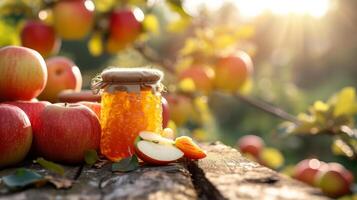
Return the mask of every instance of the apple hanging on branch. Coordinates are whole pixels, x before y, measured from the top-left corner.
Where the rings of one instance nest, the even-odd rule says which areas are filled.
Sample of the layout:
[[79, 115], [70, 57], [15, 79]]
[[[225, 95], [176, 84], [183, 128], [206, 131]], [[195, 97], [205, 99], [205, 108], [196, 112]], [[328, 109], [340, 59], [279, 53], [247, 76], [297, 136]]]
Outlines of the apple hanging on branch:
[[52, 9], [53, 11], [53, 15], [54, 27], [56, 32], [62, 39], [69, 40], [78, 40], [82, 39], [87, 36], [92, 29], [94, 22], [94, 12], [95, 6], [92, 0], [60, 0], [55, 3]]
[[108, 53], [115, 53], [127, 47], [131, 43], [137, 39], [141, 32], [141, 22], [139, 22], [143, 20], [144, 15], [139, 8], [132, 9], [125, 8], [121, 9], [117, 9], [112, 12], [109, 19], [108, 37], [106, 46]]
[[57, 54], [60, 48], [61, 44], [61, 40], [57, 37], [53, 27], [52, 27], [48, 25], [43, 22], [31, 20], [26, 22], [21, 32], [21, 42], [22, 46], [30, 48], [35, 50], [39, 52], [43, 57], [47, 57], [53, 54]]

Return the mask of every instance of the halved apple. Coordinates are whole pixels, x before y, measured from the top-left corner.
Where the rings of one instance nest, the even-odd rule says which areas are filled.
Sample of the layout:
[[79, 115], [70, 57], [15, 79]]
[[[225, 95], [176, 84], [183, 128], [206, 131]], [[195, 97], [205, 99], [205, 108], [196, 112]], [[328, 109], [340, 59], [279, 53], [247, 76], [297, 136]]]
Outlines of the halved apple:
[[135, 148], [137, 156], [142, 160], [147, 163], [155, 165], [164, 165], [175, 161], [183, 157], [184, 153], [179, 149], [172, 144], [167, 143], [165, 144], [157, 143], [150, 141], [144, 140], [140, 140], [135, 143]]
[[139, 136], [141, 139], [155, 143], [162, 144], [174, 144], [174, 141], [171, 139], [166, 138], [161, 136], [160, 134], [148, 131], [141, 131], [139, 134]]

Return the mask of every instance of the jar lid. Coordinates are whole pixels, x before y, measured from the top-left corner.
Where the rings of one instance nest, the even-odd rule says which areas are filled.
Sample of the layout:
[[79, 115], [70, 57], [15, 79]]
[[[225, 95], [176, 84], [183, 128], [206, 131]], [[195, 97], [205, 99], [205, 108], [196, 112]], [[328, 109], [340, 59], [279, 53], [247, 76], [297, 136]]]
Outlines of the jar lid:
[[127, 84], [153, 84], [157, 83], [162, 79], [163, 75], [163, 73], [159, 70], [155, 69], [141, 68], [114, 68], [103, 71], [101, 74], [102, 80], [104, 82], [110, 83]]
[[101, 73], [100, 77], [95, 77], [97, 78], [92, 79], [92, 91], [96, 94], [100, 93], [103, 90], [110, 92], [121, 90], [131, 92], [140, 92], [141, 89], [146, 88], [150, 88], [154, 93], [163, 91], [164, 87], [161, 83], [161, 79], [163, 78], [163, 73], [159, 70], [155, 69], [143, 68], [112, 68], [106, 70]]

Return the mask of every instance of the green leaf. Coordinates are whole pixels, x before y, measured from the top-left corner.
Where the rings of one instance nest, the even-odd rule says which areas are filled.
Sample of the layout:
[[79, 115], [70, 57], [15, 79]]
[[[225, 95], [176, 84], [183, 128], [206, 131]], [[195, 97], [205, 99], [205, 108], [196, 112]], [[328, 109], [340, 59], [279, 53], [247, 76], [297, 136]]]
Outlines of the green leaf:
[[333, 104], [335, 105], [334, 112], [334, 116], [337, 117], [343, 115], [353, 115], [355, 114], [357, 110], [356, 99], [356, 92], [354, 88], [352, 87], [347, 87], [343, 89], [342, 90], [342, 91], [333, 98], [332, 103]]
[[123, 159], [118, 162], [114, 163], [112, 166], [112, 171], [125, 172], [133, 171], [139, 167], [138, 157], [137, 159], [136, 155], [132, 155], [134, 156], [128, 157]]
[[185, 11], [182, 6], [182, 0], [167, 0], [166, 2], [170, 9], [178, 14], [182, 17], [190, 17]]
[[91, 55], [96, 57], [101, 55], [103, 51], [103, 45], [102, 36], [100, 32], [94, 32], [90, 38], [87, 45], [89, 51]]
[[14, 173], [16, 174], [6, 176], [2, 178], [5, 185], [10, 188], [12, 189], [15, 188], [19, 188], [24, 187], [29, 185], [34, 184], [38, 182], [43, 180], [43, 179], [42, 175], [39, 174], [30, 170], [22, 168], [20, 168]]
[[316, 112], [327, 112], [329, 109], [329, 105], [321, 101], [316, 101], [315, 103], [314, 101], [313, 108]]
[[159, 33], [159, 29], [160, 27], [159, 22], [156, 16], [152, 14], [147, 14], [149, 15], [146, 15], [143, 22], [142, 23], [145, 30], [149, 32], [154, 34], [158, 34]]
[[96, 150], [90, 149], [91, 150], [87, 150], [85, 153], [85, 162], [89, 165], [91, 166], [96, 163], [96, 162], [99, 158]]
[[44, 168], [51, 171], [61, 175], [64, 175], [65, 171], [63, 167], [60, 165], [50, 161], [48, 161], [43, 158], [38, 158], [34, 161], [39, 164]]

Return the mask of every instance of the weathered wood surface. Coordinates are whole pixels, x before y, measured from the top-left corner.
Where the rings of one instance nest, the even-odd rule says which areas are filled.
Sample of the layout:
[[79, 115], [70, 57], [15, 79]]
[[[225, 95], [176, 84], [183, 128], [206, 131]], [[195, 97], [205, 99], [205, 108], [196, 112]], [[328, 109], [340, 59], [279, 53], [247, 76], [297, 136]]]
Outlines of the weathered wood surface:
[[196, 181], [195, 185], [200, 192], [198, 196], [202, 196], [206, 199], [277, 199], [297, 199], [316, 200], [329, 199], [322, 195], [319, 190], [316, 189], [294, 180], [242, 157], [240, 153], [236, 150], [228, 147], [220, 143], [212, 143], [214, 144], [202, 146], [209, 151], [207, 158], [196, 162], [189, 163], [188, 167], [194, 176], [192, 180]]
[[[111, 173], [110, 163], [99, 169], [84, 167], [67, 167], [66, 176], [76, 181], [70, 190], [57, 190], [50, 186], [46, 186], [41, 188], [29, 188], [20, 192], [12, 193], [6, 192], [5, 188], [0, 183], [0, 200], [9, 199], [34, 199], [38, 200], [57, 199], [55, 200], [70, 199], [106, 200], [115, 199], [175, 199], [179, 200], [192, 199], [207, 199], [211, 200], [220, 199], [306, 199], [310, 200], [329, 199], [321, 195], [318, 190], [284, 176], [248, 160], [241, 156], [241, 154], [235, 150], [220, 143], [215, 143], [204, 146], [208, 153], [207, 158], [199, 161], [187, 161], [166, 166], [157, 167], [151, 166], [143, 166], [133, 172], [125, 173]], [[30, 164], [26, 166], [33, 169], [44, 175], [46, 170], [40, 169], [38, 165]], [[14, 172], [14, 168], [0, 171], [0, 177]]]

